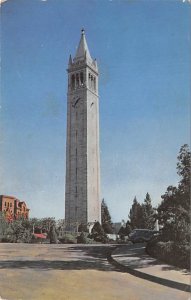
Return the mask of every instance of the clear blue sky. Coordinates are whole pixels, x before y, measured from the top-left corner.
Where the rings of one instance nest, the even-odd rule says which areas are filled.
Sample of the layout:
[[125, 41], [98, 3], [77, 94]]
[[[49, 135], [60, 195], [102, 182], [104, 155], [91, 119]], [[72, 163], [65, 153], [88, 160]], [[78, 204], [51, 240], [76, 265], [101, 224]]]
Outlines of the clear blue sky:
[[70, 52], [74, 56], [80, 38], [81, 28], [85, 28], [87, 41], [92, 57], [97, 58], [100, 72], [99, 92], [100, 96], [100, 125], [101, 179], [102, 196], [108, 205], [113, 221], [119, 221], [127, 218], [134, 196], [142, 203], [147, 191], [151, 194], [154, 206], [161, 201], [160, 197], [165, 191], [168, 185], [176, 185], [178, 180], [176, 173], [176, 158], [180, 148], [185, 143], [189, 143], [189, 109], [191, 73], [190, 64], [191, 37], [190, 30], [190, 6], [187, 1], [126, 0], [122, 1], [54, 0], [8, 0], [3, 3], [1, 9], [1, 70], [2, 74], [1, 85], [1, 179], [0, 194], [12, 195], [26, 201], [31, 210], [31, 217], [41, 217], [52, 216], [64, 219], [65, 152], [66, 132], [66, 121], [67, 65]]

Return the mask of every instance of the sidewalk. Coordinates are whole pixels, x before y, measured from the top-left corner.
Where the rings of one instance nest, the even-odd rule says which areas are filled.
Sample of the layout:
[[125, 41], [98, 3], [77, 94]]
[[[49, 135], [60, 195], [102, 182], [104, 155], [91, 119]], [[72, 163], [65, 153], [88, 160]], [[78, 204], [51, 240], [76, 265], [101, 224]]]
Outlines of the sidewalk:
[[182, 290], [186, 291], [190, 291], [190, 272], [187, 270], [183, 270], [167, 264], [161, 262], [145, 253], [145, 244], [137, 244], [135, 245], [126, 245], [118, 247], [112, 252], [111, 257], [114, 263], [121, 267], [128, 272], [136, 276], [152, 281], [168, 286]]

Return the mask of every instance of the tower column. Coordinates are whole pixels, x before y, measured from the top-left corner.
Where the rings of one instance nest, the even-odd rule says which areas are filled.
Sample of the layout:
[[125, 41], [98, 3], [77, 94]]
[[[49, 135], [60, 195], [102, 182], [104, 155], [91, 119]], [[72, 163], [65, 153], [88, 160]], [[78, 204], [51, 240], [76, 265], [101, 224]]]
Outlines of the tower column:
[[98, 86], [98, 73], [97, 62], [91, 58], [85, 36], [84, 30], [82, 30], [80, 42], [74, 60], [70, 55], [68, 67], [68, 85], [67, 108], [67, 132], [66, 155], [66, 171], [65, 194], [65, 219], [68, 230], [75, 230], [77, 225], [92, 223], [101, 219], [100, 184], [100, 168], [99, 145], [99, 109]]

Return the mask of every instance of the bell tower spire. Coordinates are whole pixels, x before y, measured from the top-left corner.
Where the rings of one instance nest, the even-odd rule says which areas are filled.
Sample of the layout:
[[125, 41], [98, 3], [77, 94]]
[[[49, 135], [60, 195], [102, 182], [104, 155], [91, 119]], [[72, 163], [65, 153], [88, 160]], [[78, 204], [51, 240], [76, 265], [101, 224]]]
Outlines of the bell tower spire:
[[76, 229], [81, 223], [86, 224], [92, 224], [96, 221], [101, 221], [100, 181], [100, 168], [99, 145], [99, 109], [98, 86], [98, 70], [96, 61], [91, 58], [86, 39], [84, 29], [82, 29], [80, 41], [74, 59], [69, 58], [68, 70], [67, 124], [66, 162], [65, 202], [65, 219], [68, 230]]
[[75, 61], [83, 59], [85, 56], [86, 54], [87, 59], [92, 60], [88, 47], [85, 35], [85, 31], [83, 28], [81, 31], [81, 36], [80, 40], [76, 53], [74, 60]]

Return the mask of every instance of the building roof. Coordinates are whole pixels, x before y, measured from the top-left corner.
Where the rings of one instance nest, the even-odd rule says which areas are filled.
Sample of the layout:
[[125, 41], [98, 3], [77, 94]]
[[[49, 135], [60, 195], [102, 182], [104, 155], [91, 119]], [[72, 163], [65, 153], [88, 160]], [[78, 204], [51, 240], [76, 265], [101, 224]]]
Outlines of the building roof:
[[88, 47], [86, 40], [84, 29], [82, 29], [81, 34], [81, 38], [77, 49], [76, 54], [74, 59], [77, 60], [81, 58], [84, 58], [86, 56], [87, 59], [91, 59], [92, 60]]
[[14, 200], [16, 200], [16, 198], [12, 196], [4, 195], [0, 195], [0, 197], [7, 198]]

